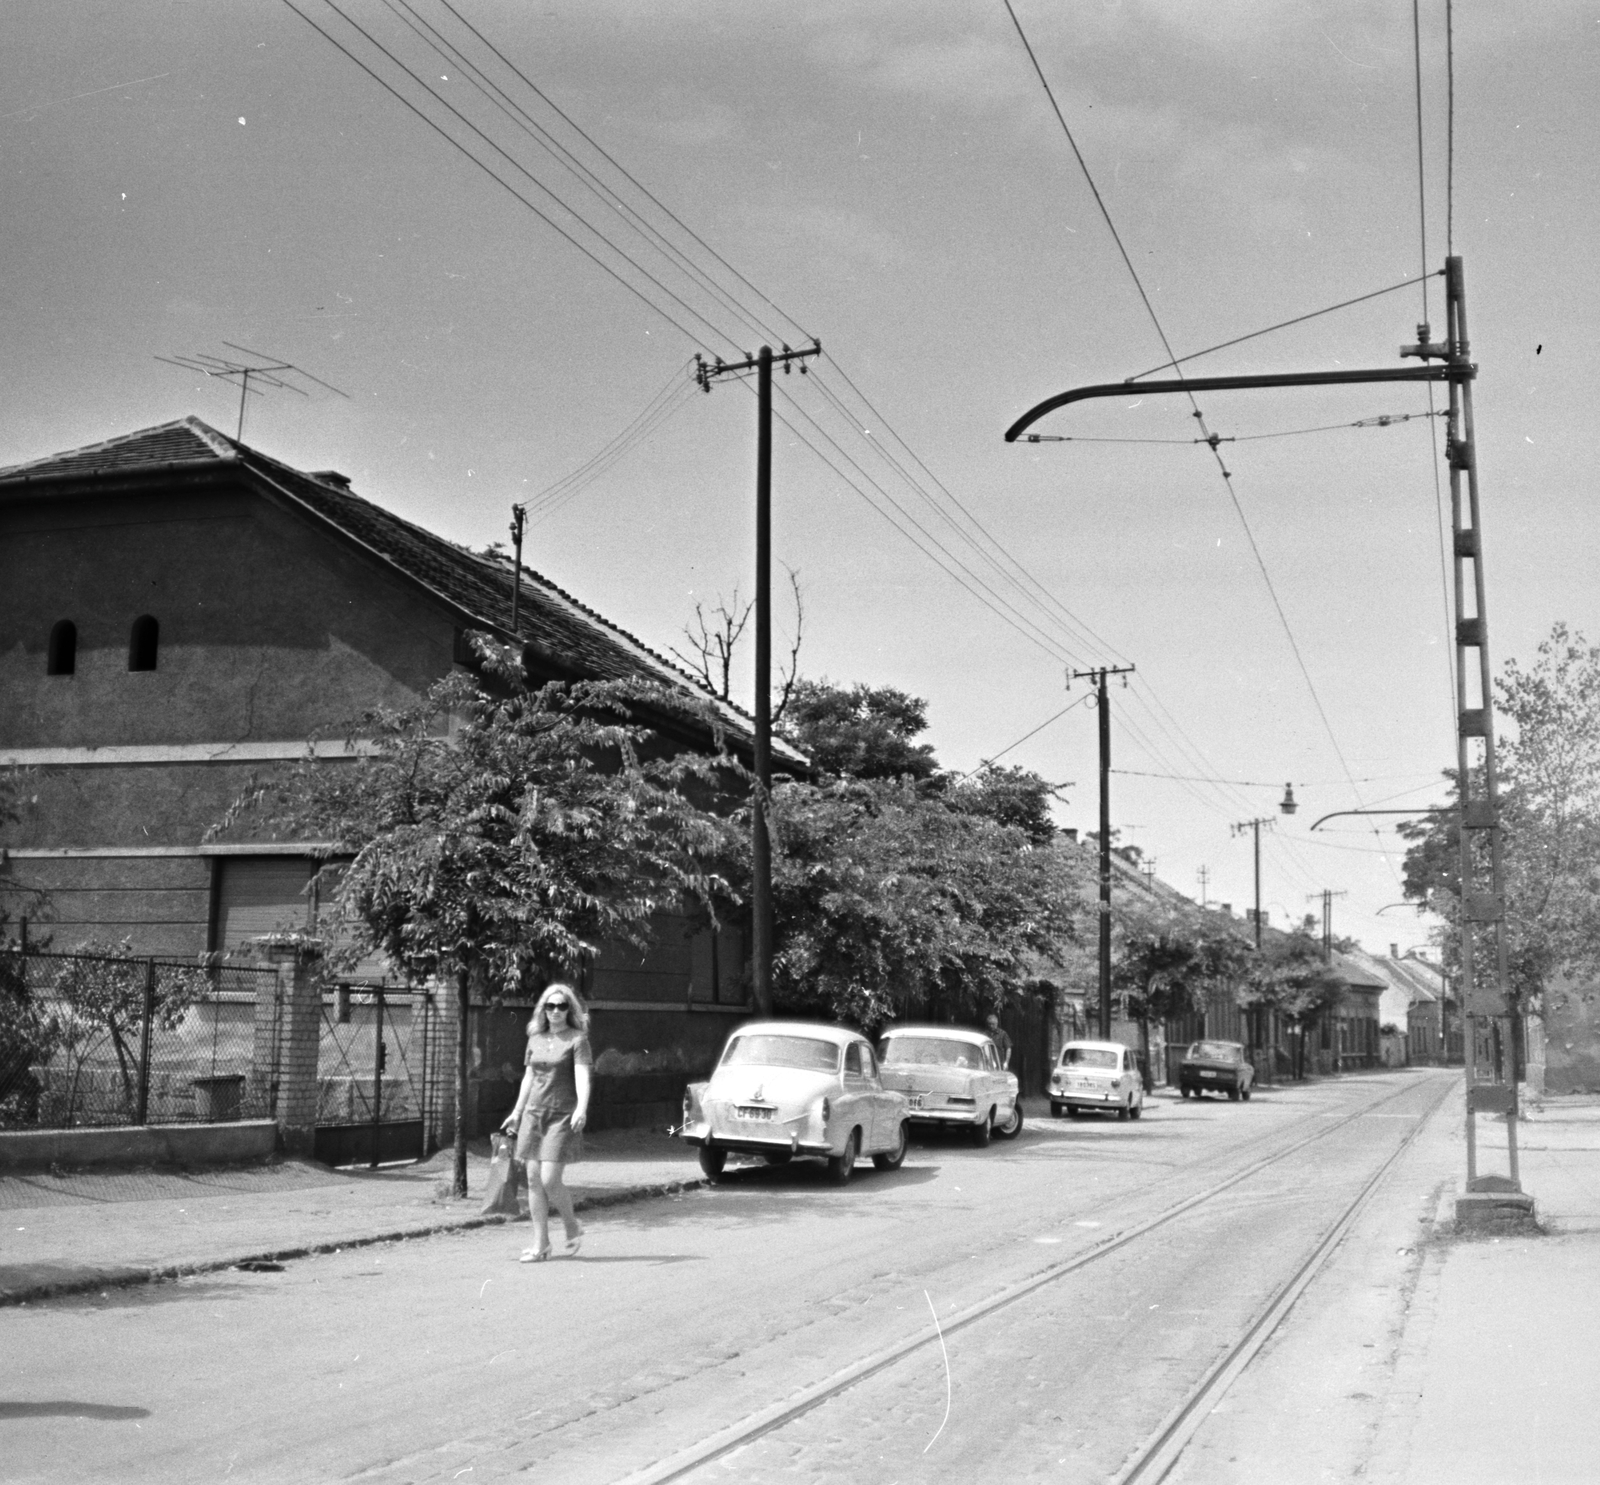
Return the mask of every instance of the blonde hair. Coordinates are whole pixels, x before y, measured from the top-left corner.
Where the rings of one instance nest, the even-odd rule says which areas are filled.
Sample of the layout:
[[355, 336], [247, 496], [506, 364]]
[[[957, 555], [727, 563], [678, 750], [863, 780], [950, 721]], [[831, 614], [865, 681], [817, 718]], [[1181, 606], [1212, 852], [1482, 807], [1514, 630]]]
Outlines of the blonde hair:
[[554, 996], [558, 995], [567, 1000], [571, 1008], [567, 1019], [569, 1027], [585, 1033], [589, 1031], [589, 1015], [575, 989], [570, 984], [555, 982], [546, 987], [535, 1006], [527, 1030], [529, 1035], [548, 1033], [550, 1029], [547, 1002]]

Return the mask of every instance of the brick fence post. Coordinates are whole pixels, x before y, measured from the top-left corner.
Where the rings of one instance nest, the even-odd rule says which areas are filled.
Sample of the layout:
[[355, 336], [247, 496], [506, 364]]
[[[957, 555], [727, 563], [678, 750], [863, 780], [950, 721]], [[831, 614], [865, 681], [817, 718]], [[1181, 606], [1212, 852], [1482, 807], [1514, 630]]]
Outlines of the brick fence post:
[[266, 959], [277, 970], [281, 1003], [278, 1092], [274, 1114], [278, 1124], [278, 1144], [284, 1152], [306, 1156], [312, 1155], [319, 1098], [319, 1051], [322, 1017], [320, 966], [321, 948], [304, 943], [266, 943]]

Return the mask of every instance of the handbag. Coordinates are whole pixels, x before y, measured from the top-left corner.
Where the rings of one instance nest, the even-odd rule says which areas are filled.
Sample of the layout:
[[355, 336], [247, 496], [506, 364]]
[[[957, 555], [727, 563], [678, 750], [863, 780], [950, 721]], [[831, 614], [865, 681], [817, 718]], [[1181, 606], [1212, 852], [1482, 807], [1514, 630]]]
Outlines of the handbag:
[[519, 1214], [517, 1194], [518, 1167], [514, 1157], [514, 1143], [511, 1137], [502, 1133], [493, 1133], [491, 1137], [491, 1154], [485, 1188], [485, 1199], [480, 1211], [483, 1216], [499, 1214], [515, 1217]]

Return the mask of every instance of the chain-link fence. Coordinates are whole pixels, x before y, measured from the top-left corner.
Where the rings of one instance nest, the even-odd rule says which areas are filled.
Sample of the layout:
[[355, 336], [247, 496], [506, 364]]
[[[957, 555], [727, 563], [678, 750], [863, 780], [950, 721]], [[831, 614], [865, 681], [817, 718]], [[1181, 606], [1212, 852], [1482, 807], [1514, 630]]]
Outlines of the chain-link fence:
[[282, 1014], [277, 975], [271, 968], [185, 963], [120, 955], [23, 953], [0, 951], [0, 1129], [40, 1129], [221, 1121], [273, 1116], [277, 1104]]

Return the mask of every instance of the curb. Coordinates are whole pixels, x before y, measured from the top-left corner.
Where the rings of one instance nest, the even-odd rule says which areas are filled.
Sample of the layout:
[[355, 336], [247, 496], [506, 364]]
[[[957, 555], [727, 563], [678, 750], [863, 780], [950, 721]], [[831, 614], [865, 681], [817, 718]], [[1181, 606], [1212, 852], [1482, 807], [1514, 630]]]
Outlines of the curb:
[[[0, 1309], [33, 1302], [102, 1290], [176, 1281], [183, 1278], [261, 1263], [280, 1263], [350, 1249], [502, 1225], [521, 1220], [501, 1214], [465, 1216], [428, 1225], [292, 1247], [272, 1249], [197, 1262], [102, 1270], [69, 1279], [0, 1289]], [[702, 1177], [624, 1188], [574, 1200], [574, 1212], [615, 1206], [706, 1187], [710, 1183]]]

